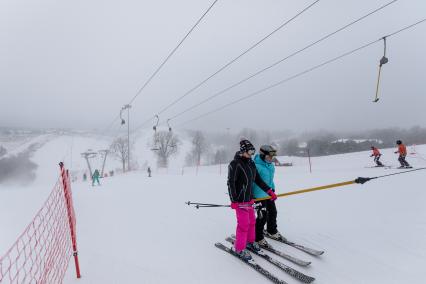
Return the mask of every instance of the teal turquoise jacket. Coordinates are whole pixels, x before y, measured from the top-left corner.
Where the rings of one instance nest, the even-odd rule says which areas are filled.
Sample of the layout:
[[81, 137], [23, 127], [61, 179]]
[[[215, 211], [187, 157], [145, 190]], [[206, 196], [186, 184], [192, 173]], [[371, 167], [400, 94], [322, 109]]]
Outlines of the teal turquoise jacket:
[[98, 170], [96, 169], [94, 173], [93, 174], [92, 178], [94, 179], [98, 179], [100, 176], [100, 174]]
[[[273, 163], [268, 162], [261, 159], [259, 154], [256, 154], [253, 160], [256, 166], [258, 172], [263, 181], [275, 191], [274, 176], [275, 171], [275, 167]], [[253, 186], [253, 194], [254, 198], [259, 198], [268, 197], [269, 195], [254, 183]]]

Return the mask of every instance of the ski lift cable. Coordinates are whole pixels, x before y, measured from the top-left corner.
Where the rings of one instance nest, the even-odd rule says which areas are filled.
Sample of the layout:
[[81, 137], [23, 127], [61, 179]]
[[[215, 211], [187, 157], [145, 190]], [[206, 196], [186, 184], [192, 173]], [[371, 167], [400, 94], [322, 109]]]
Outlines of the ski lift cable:
[[267, 39], [287, 25], [308, 10], [313, 6], [321, 0], [316, 0], [295, 15], [291, 18], [286, 21], [272, 31], [254, 44], [224, 65], [212, 74], [197, 84], [189, 90], [166, 106], [157, 113], [161, 114], [190, 94], [192, 93], [211, 79], [224, 70], [234, 63], [246, 54], [258, 46]]
[[[173, 49], [157, 68], [139, 89], [133, 97], [129, 102], [129, 105], [133, 103], [135, 99], [139, 96], [146, 87], [159, 72], [167, 62], [179, 48], [192, 32], [199, 24], [215, 5], [218, 1], [219, 0], [214, 0], [210, 6], [208, 8], [196, 22], [180, 41]], [[106, 133], [114, 124], [119, 117], [117, 115], [107, 128], [101, 133]]]
[[101, 135], [103, 135], [109, 132], [115, 124], [115, 123], [120, 117], [120, 115], [118, 115], [110, 122], [112, 123], [109, 123], [107, 127], [103, 128], [105, 129], [101, 131]]
[[[172, 106], [197, 89], [212, 78], [224, 70], [242, 57], [260, 44], [275, 33], [284, 27], [288, 24], [306, 11], [318, 2], [320, 1], [318, 0], [305, 7], [304, 9], [288, 20], [286, 21], [267, 35], [265, 36], [236, 57], [227, 63], [219, 69], [202, 81], [185, 93], [180, 97], [174, 101], [169, 104], [158, 112], [158, 114], [162, 114]], [[147, 124], [153, 117], [144, 122], [132, 131], [135, 131], [141, 128]], [[393, 1], [399, 1], [395, 0]]]
[[366, 18], [394, 3], [399, 0], [393, 0], [383, 5], [355, 20], [332, 32], [324, 36], [302, 48], [281, 59], [266, 67], [237, 82], [222, 90], [210, 96], [196, 104], [193, 105], [186, 109], [171, 117], [170, 118], [171, 120], [176, 118], [215, 98], [223, 94], [236, 87], [249, 80], [274, 67], [280, 64], [298, 54], [316, 45], [338, 33], [361, 21]]
[[152, 116], [143, 122], [133, 129], [132, 128], [131, 133], [135, 132], [136, 131], [145, 127], [147, 127], [148, 123], [149, 123], [154, 119], [156, 118], [155, 114], [154, 116]]
[[157, 74], [166, 63], [172, 56], [188, 37], [191, 33], [208, 13], [218, 1], [219, 0], [214, 0], [214, 1], [209, 7], [196, 22], [183, 38], [181, 40], [178, 44], [169, 54], [163, 61], [150, 77], [148, 79], [138, 91], [134, 97], [130, 100], [129, 104], [131, 104], [140, 94], [144, 89]]
[[[364, 49], [382, 40], [382, 38], [372, 41], [359, 47], [328, 60], [320, 64], [314, 66], [296, 74], [292, 76], [286, 78], [278, 82], [256, 91], [222, 106], [200, 115], [196, 117], [177, 125], [180, 126], [189, 123], [224, 109], [230, 106], [247, 99], [252, 97], [263, 93], [268, 90], [276, 87], [280, 85], [303, 75], [341, 59], [363, 49]], [[426, 21], [426, 17], [425, 19], [419, 21], [404, 28], [390, 34], [385, 37], [389, 37], [388, 38], [408, 29], [413, 27]]]
[[[193, 92], [204, 84], [212, 78], [224, 70], [242, 57], [260, 44], [275, 33], [284, 27], [288, 24], [306, 11], [321, 0], [316, 0], [294, 16], [285, 22], [251, 46], [243, 52], [220, 68], [212, 74], [202, 81], [178, 98], [159, 111], [158, 114], [162, 114], [163, 113], [178, 102]], [[135, 131], [146, 125], [146, 124], [155, 117], [151, 117], [145, 121], [140, 125], [131, 131]], [[395, 0], [393, 1], [399, 1]]]
[[273, 84], [254, 92], [246, 96], [240, 98], [213, 110], [200, 115], [192, 119], [186, 121], [177, 125], [180, 126], [196, 120], [224, 109], [230, 106], [264, 92], [303, 75], [315, 70], [328, 64], [338, 60], [349, 55], [369, 46], [379, 41], [380, 40], [376, 40], [360, 47], [345, 53], [339, 56], [307, 69], [301, 72], [289, 77], [285, 78], [285, 79]]

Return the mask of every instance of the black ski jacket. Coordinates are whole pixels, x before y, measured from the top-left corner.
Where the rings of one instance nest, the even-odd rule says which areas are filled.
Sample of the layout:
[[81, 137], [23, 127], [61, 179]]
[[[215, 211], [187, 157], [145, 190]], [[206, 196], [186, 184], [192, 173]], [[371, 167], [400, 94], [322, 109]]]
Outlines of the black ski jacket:
[[267, 192], [270, 188], [262, 179], [258, 173], [255, 164], [252, 159], [243, 157], [238, 151], [234, 158], [231, 162], [228, 167], [228, 190], [231, 202], [250, 202], [253, 198], [253, 194], [252, 190], [254, 181], [263, 191]]

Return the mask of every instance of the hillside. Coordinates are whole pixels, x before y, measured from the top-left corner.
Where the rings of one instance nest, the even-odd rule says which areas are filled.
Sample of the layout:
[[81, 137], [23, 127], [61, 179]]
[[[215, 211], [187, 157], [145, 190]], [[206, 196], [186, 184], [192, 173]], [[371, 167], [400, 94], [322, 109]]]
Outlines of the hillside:
[[[269, 283], [262, 276], [214, 247], [215, 242], [222, 241], [235, 230], [235, 213], [229, 208], [192, 209], [183, 203], [189, 200], [212, 203], [229, 204], [226, 186], [226, 165], [200, 168], [197, 174], [194, 168], [186, 168], [182, 176], [177, 164], [169, 171], [154, 171], [153, 178], [148, 178], [144, 170], [102, 179], [102, 185], [93, 187], [79, 180], [72, 184], [77, 221], [79, 251], [83, 278], [75, 280], [73, 262], [69, 267], [65, 283]], [[327, 252], [323, 256], [316, 258], [287, 246], [275, 244], [279, 248], [302, 259], [312, 261], [311, 267], [301, 268], [282, 259], [282, 262], [316, 278], [315, 283], [339, 284], [344, 283], [423, 283], [422, 267], [426, 258], [426, 218], [424, 182], [424, 171], [417, 171], [412, 173], [374, 180], [362, 185], [356, 185], [282, 198], [277, 201], [279, 230], [290, 239]], [[36, 180], [31, 187], [2, 186], [0, 192], [0, 225], [9, 229], [0, 235], [0, 251], [5, 251], [37, 210], [56, 180], [58, 171], [56, 163], [51, 162], [63, 159], [63, 149], [67, 149], [71, 140], [65, 136], [50, 141], [38, 150], [32, 158], [38, 165]], [[359, 176], [372, 176], [400, 172], [394, 169], [368, 168], [372, 163], [368, 151], [349, 154], [312, 158], [313, 172], [309, 173], [307, 159], [283, 157], [287, 161], [292, 161], [295, 166], [276, 168], [276, 186], [279, 193], [325, 184], [351, 180]], [[97, 141], [99, 147], [103, 147], [104, 142], [94, 139], [73, 137], [73, 153], [64, 159], [69, 165], [73, 156], [73, 170], [84, 167], [84, 162], [78, 154]], [[261, 260], [256, 259], [288, 283], [301, 283]], [[391, 148], [383, 151], [384, 164], [397, 165], [396, 157]], [[414, 166], [421, 167], [426, 165], [425, 161], [418, 155], [408, 159]], [[417, 146], [418, 154], [426, 153], [426, 146]], [[145, 145], [142, 140], [138, 145]], [[140, 153], [145, 150], [137, 148]]]

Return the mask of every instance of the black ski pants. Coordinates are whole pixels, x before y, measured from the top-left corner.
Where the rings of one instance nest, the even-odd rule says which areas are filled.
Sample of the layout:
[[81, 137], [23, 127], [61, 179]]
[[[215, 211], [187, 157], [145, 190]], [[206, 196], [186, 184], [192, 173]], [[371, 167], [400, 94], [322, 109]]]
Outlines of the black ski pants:
[[377, 166], [383, 166], [383, 164], [379, 161], [381, 156], [382, 155], [379, 155], [374, 157], [374, 162], [375, 162]]
[[409, 164], [405, 159], [405, 155], [400, 155], [398, 159], [399, 163], [400, 161], [401, 166], [408, 166], [406, 167], [410, 166]]
[[264, 233], [263, 231], [266, 223], [267, 226], [267, 232], [271, 234], [277, 233], [277, 210], [274, 201], [268, 200], [259, 202], [261, 206], [257, 207], [256, 230], [256, 241], [261, 241], [264, 237]]

